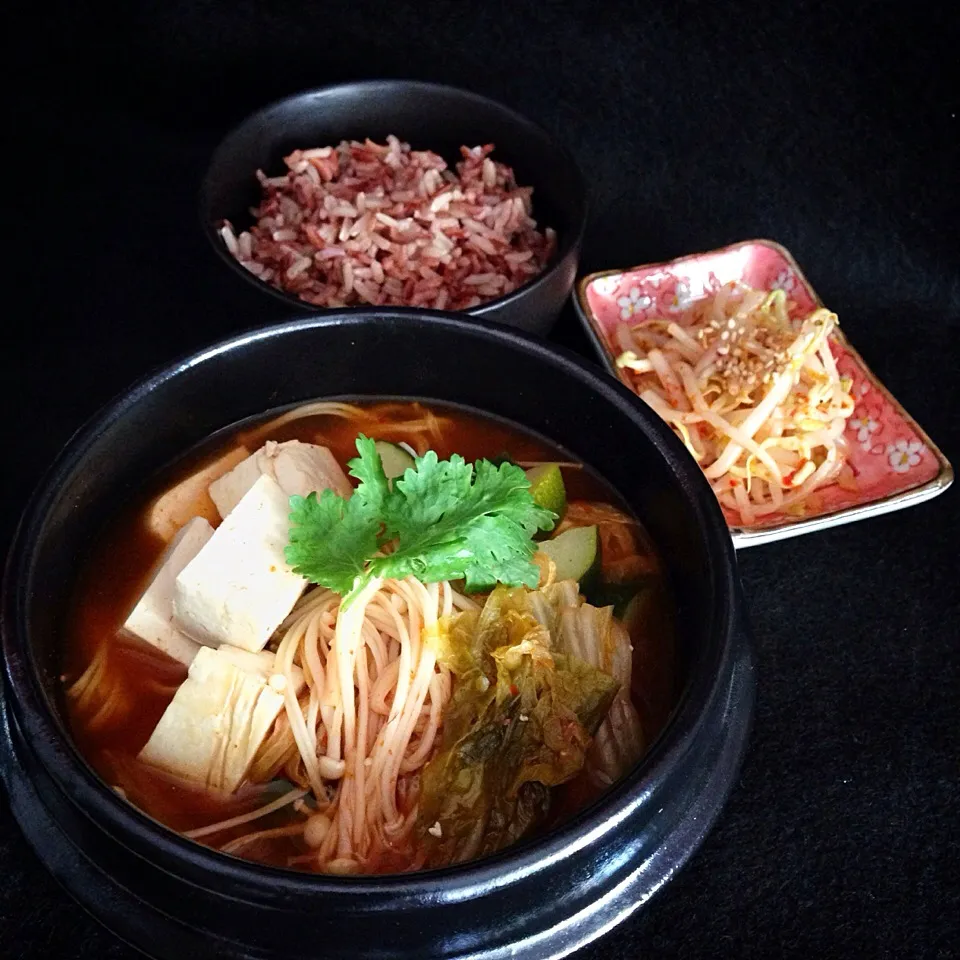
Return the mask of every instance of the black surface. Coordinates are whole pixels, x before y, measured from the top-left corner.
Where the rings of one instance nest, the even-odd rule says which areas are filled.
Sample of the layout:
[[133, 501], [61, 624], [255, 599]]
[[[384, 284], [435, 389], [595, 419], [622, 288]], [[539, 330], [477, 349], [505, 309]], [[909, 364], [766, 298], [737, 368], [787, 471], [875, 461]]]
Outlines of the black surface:
[[[958, 56], [955, 6], [872, 4], [621, 4], [607, 14], [588, 4], [434, 3], [428, 15], [403, 5], [354, 0], [350, 4], [131, 3], [116, 15], [38, 5], [12, 35], [18, 72], [10, 119], [18, 137], [7, 188], [8, 279], [2, 385], [6, 424], [1, 535], [5, 543], [30, 489], [67, 435], [98, 405], [147, 368], [220, 335], [265, 319], [264, 306], [214, 262], [195, 221], [196, 190], [209, 152], [226, 129], [257, 105], [303, 87], [373, 75], [414, 77], [466, 85], [509, 103], [560, 137], [594, 178], [592, 216], [583, 251], [585, 270], [657, 260], [754, 236], [770, 236], [789, 247], [864, 357], [955, 463], [960, 459], [957, 376], [960, 310], [958, 94], [951, 77]], [[647, 909], [583, 957], [837, 956], [949, 957], [960, 934], [960, 800], [958, 496], [955, 490], [923, 507], [745, 553], [741, 566], [757, 640], [759, 688], [755, 731], [740, 785], [704, 849]], [[4, 809], [0, 816], [0, 948], [8, 957], [129, 957], [61, 894], [27, 849]], [[565, 343], [588, 349], [569, 311], [555, 334]]]

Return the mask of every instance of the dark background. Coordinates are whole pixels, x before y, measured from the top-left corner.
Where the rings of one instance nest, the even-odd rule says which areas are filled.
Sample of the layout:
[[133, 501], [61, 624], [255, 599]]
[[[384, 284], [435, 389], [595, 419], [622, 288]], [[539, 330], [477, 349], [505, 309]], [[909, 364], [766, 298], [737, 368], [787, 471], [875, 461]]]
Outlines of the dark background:
[[[148, 369], [222, 335], [276, 318], [275, 305], [256, 296], [215, 261], [196, 225], [195, 194], [208, 154], [227, 127], [267, 100], [308, 86], [371, 76], [405, 76], [454, 83], [501, 99], [545, 125], [569, 146], [592, 182], [592, 215], [581, 265], [586, 271], [663, 259], [761, 235], [788, 247], [867, 361], [955, 464], [960, 463], [959, 89], [951, 77], [960, 41], [955, 4], [679, 3], [618, 4], [437, 2], [418, 8], [401, 3], [166, 2], [124, 5], [32, 4], [8, 33], [16, 79], [8, 90], [8, 124], [16, 138], [6, 182], [7, 294], [0, 373], [5, 429], [0, 545], [5, 546], [32, 485], [70, 433], [104, 401]], [[960, 913], [960, 690], [957, 492], [945, 496], [912, 510], [745, 552], [741, 571], [755, 631], [760, 680], [755, 727], [741, 779], [717, 826], [692, 863], [640, 914], [582, 955], [582, 959], [654, 957], [955, 957]], [[0, 800], [0, 954], [13, 958], [132, 956], [64, 896], [24, 843]], [[590, 354], [569, 310], [556, 329], [557, 340]]]

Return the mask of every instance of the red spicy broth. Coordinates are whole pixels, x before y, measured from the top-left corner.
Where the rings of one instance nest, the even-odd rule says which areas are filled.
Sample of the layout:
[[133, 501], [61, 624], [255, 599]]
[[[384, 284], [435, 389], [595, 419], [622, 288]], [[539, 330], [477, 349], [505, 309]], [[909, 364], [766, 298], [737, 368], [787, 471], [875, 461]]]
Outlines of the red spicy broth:
[[[276, 425], [266, 417], [222, 433], [144, 486], [141, 494], [124, 506], [97, 539], [80, 569], [65, 633], [63, 680], [67, 689], [83, 675], [90, 681], [81, 697], [65, 696], [68, 723], [79, 751], [107, 784], [143, 811], [174, 830], [185, 832], [249, 811], [291, 788], [288, 782], [242, 787], [235, 795], [226, 796], [195, 787], [138, 761], [137, 757], [187, 673], [187, 668], [143, 642], [120, 633], [122, 624], [145, 587], [166, 544], [147, 527], [148, 512], [153, 499], [242, 443], [252, 452], [267, 441], [298, 440], [326, 445], [342, 465], [354, 456], [357, 433], [395, 442], [407, 439], [399, 422], [415, 417], [443, 417], [441, 428], [430, 432], [429, 446], [442, 460], [457, 452], [469, 461], [506, 455], [523, 466], [545, 461], [570, 463], [562, 468], [569, 499], [595, 501], [623, 508], [621, 497], [591, 469], [577, 465], [564, 451], [512, 424], [448, 405], [399, 402], [362, 404], [365, 415], [361, 421], [327, 415], [305, 417]], [[645, 612], [632, 630], [634, 664], [631, 694], [642, 721], [647, 747], [662, 729], [675, 702], [672, 608], [660, 577], [660, 563], [648, 538], [638, 526], [634, 532], [652, 583]], [[278, 835], [244, 849], [242, 856], [281, 867], [308, 850], [299, 836], [282, 836], [284, 826], [303, 819], [288, 807], [256, 821], [256, 829], [276, 828]], [[552, 825], [596, 798], [596, 791], [575, 782], [556, 789]], [[196, 501], [195, 512], [214, 521], [219, 517], [205, 492]], [[250, 824], [215, 834], [217, 846], [250, 830]], [[380, 872], [404, 870], [406, 863], [384, 863]]]

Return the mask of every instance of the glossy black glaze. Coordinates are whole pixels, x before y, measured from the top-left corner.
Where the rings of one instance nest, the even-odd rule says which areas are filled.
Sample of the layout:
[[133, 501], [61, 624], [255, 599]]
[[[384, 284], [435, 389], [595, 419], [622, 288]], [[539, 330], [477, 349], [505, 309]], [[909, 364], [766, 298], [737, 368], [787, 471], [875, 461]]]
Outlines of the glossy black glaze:
[[573, 286], [586, 219], [586, 193], [583, 178], [571, 156], [540, 127], [497, 102], [462, 89], [416, 81], [384, 80], [351, 83], [304, 92], [273, 103], [251, 115], [227, 136], [214, 153], [201, 190], [201, 226], [220, 259], [249, 284], [295, 308], [316, 314], [316, 308], [255, 278], [228, 253], [215, 228], [227, 218], [240, 230], [250, 222], [249, 208], [258, 204], [261, 191], [254, 175], [257, 168], [276, 174], [286, 169], [281, 159], [293, 149], [335, 144], [344, 139], [371, 139], [381, 142], [392, 133], [419, 149], [431, 149], [452, 163], [459, 159], [459, 146], [496, 143], [494, 157], [513, 166], [519, 184], [533, 186], [534, 214], [541, 228], [549, 226], [558, 232], [558, 249], [547, 271], [510, 294], [469, 310], [470, 314], [541, 334], [549, 332]]
[[[0, 758], [14, 813], [37, 853], [73, 896], [119, 935], [156, 957], [479, 958], [555, 958], [596, 937], [645, 901], [685, 862], [713, 823], [735, 779], [747, 737], [753, 697], [753, 670], [731, 540], [709, 486], [668, 429], [620, 385], [578, 360], [519, 333], [452, 315], [353, 311], [343, 315], [306, 318], [227, 341], [140, 382], [80, 430], [48, 473], [25, 513], [8, 560], [2, 606], [5, 723], [0, 732]], [[466, 867], [384, 878], [326, 878], [267, 868], [220, 855], [177, 836], [120, 800], [98, 780], [71, 746], [57, 708], [58, 627], [78, 557], [114, 504], [158, 469], [219, 428], [269, 408], [323, 396], [366, 394], [410, 396], [458, 402], [516, 421], [554, 440], [593, 465], [620, 491], [661, 547], [680, 610], [679, 651], [686, 685], [670, 725], [637, 769], [603, 799], [557, 832]]]

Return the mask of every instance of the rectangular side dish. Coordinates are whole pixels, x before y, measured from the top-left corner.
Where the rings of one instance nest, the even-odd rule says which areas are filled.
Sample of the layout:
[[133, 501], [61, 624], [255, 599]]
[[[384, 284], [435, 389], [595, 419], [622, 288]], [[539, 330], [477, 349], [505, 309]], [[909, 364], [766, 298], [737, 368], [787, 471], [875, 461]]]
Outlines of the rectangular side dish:
[[[782, 510], [747, 525], [736, 515], [725, 510], [736, 546], [743, 547], [794, 536], [913, 505], [942, 493], [952, 483], [953, 471], [943, 454], [872, 372], [839, 329], [834, 329], [829, 340], [839, 373], [851, 379], [856, 406], [846, 425], [847, 459], [855, 477], [855, 490], [833, 481], [809, 494], [797, 508]], [[823, 305], [788, 250], [769, 240], [755, 240], [662, 263], [590, 274], [579, 281], [574, 305], [595, 347], [611, 374], [630, 387], [630, 379], [618, 368], [615, 332], [618, 323], [679, 315], [695, 301], [714, 293], [733, 281], [763, 291], [782, 290], [788, 299], [790, 316], [802, 316]]]

